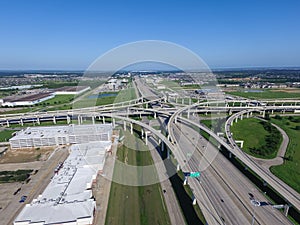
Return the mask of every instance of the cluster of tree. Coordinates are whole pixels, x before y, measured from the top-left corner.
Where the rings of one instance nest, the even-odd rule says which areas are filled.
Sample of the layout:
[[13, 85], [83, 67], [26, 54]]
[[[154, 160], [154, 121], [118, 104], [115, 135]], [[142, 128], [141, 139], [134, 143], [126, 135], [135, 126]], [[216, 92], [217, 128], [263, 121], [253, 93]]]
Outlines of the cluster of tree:
[[277, 129], [276, 127], [272, 126], [270, 122], [261, 121], [260, 123], [262, 124], [265, 130], [269, 133], [266, 137], [265, 139], [265, 143], [263, 146], [255, 147], [250, 149], [250, 152], [261, 156], [268, 156], [273, 154], [277, 149], [280, 143], [281, 138], [281, 134], [280, 133]]
[[20, 182], [24, 181], [28, 178], [30, 177], [30, 173], [34, 171], [32, 170], [19, 170], [15, 171], [1, 171], [0, 174], [0, 183], [16, 182]]

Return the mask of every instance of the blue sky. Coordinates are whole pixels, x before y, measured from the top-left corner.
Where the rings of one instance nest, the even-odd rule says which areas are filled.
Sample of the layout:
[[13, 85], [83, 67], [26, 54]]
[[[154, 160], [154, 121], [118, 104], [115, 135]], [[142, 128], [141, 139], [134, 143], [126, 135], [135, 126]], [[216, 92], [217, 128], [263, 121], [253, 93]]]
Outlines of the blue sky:
[[20, 0], [1, 0], [0, 5], [0, 69], [86, 69], [96, 58], [112, 48], [130, 42], [144, 40], [161, 40], [173, 42], [188, 48], [197, 54], [211, 67], [286, 66], [300, 66], [300, 1], [254, 0], [219, 1], [215, 0], [173, 1], [166, 0], [138, 1], [125, 1], [103, 0], [93, 1], [57, 0], [46, 1]]

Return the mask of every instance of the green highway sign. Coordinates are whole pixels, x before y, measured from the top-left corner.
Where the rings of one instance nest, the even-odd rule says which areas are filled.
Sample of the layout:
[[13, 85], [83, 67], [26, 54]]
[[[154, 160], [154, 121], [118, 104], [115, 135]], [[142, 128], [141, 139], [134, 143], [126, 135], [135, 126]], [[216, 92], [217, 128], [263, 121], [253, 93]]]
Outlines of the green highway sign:
[[200, 177], [200, 174], [202, 173], [198, 172], [191, 172], [190, 175], [190, 177]]

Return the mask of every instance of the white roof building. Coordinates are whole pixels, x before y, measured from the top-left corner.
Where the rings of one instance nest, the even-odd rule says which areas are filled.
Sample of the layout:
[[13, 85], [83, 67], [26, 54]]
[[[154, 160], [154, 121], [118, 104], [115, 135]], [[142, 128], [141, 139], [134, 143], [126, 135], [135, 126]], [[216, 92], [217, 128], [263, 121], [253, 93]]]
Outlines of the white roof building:
[[102, 142], [94, 142], [83, 144], [76, 144], [71, 147], [71, 152], [69, 156], [63, 164], [62, 168], [56, 173], [47, 187], [42, 194], [35, 199], [29, 204], [28, 203], [14, 221], [14, 225], [31, 225], [62, 224], [83, 225], [92, 224], [93, 222], [96, 203], [93, 197], [91, 188], [93, 182], [96, 178], [98, 171], [103, 169], [103, 166], [105, 162], [105, 155], [111, 146], [111, 141], [106, 141]]
[[72, 125], [60, 126], [38, 127], [29, 127], [16, 133], [16, 135], [9, 140], [11, 148], [24, 148], [33, 147], [50, 146], [71, 144], [82, 143], [86, 143], [96, 141], [110, 141], [112, 132], [112, 124], [98, 124], [78, 125], [70, 124]]

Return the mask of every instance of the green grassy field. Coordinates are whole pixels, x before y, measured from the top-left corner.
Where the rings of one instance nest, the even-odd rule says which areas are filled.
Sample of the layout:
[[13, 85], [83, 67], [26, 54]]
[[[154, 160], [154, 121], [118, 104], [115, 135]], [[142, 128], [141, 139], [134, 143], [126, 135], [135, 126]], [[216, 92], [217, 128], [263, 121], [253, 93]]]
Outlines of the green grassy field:
[[30, 173], [34, 170], [18, 170], [16, 171], [0, 171], [0, 183], [4, 183], [19, 182], [25, 181], [30, 175]]
[[0, 131], [0, 142], [6, 142], [12, 137], [12, 133], [13, 133], [17, 130], [2, 130], [4, 131]]
[[57, 95], [53, 98], [48, 100], [41, 103], [39, 104], [44, 105], [51, 105], [62, 104], [69, 103], [74, 99], [75, 95]]
[[131, 87], [124, 90], [121, 90], [116, 97], [115, 100], [116, 103], [127, 101], [134, 99], [136, 99], [136, 95], [135, 90], [133, 87]]
[[[159, 224], [166, 225], [170, 224], [170, 220], [165, 205], [160, 184], [156, 184], [145, 186], [128, 186], [112, 182], [110, 194], [109, 203], [105, 225], [125, 225], [129, 224], [140, 225], [146, 225]], [[152, 164], [153, 163], [151, 155], [146, 146], [141, 142], [137, 142], [137, 149], [142, 150], [142, 151], [133, 150], [127, 147], [129, 144], [135, 143], [135, 139], [134, 135], [130, 135], [129, 132], [124, 132], [125, 136], [125, 146], [118, 148], [117, 154], [118, 160], [125, 162], [131, 165], [137, 165], [139, 166]]]
[[268, 90], [263, 90], [263, 92], [245, 92], [244, 88], [240, 91], [228, 92], [225, 93], [232, 95], [241, 96], [241, 97], [257, 99], [272, 99], [277, 98], [275, 99], [290, 98], [299, 98], [300, 94], [299, 92], [297, 93], [280, 91]]
[[[285, 157], [286, 159], [282, 165], [271, 167], [271, 171], [277, 176], [293, 188], [300, 194], [300, 137], [300, 130], [296, 130], [296, 126], [300, 126], [300, 117], [293, 116], [295, 117], [282, 117], [281, 119], [277, 119], [271, 118], [271, 122], [281, 127], [287, 134], [289, 138], [289, 142], [287, 150]], [[295, 118], [292, 121], [291, 118]]]
[[[275, 157], [279, 148], [280, 144], [282, 140], [280, 140], [279, 139], [279, 144], [277, 144], [275, 149], [270, 149], [271, 153], [267, 155], [254, 153], [251, 149], [263, 149], [263, 147], [267, 144], [266, 140], [268, 135], [270, 135], [270, 133], [266, 130], [265, 130], [263, 125], [262, 125], [261, 121], [255, 118], [248, 118], [250, 119], [239, 120], [238, 123], [234, 123], [232, 127], [231, 126], [231, 131], [235, 140], [243, 140], [244, 144], [243, 149], [246, 153], [259, 158], [267, 158], [265, 159], [273, 158]], [[282, 139], [281, 135], [280, 134], [281, 139]]]

